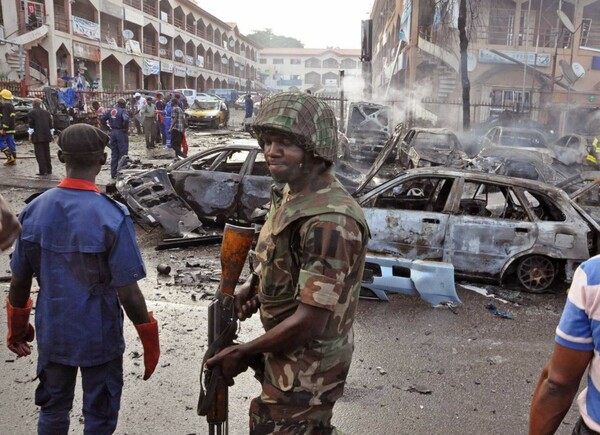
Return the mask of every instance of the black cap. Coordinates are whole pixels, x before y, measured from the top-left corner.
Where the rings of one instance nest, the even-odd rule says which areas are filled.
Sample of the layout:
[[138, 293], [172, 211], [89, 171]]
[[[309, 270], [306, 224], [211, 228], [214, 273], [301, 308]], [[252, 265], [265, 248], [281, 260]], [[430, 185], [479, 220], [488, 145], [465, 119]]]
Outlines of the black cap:
[[108, 144], [110, 139], [108, 135], [97, 128], [87, 124], [74, 124], [62, 131], [58, 139], [58, 145], [65, 155], [83, 155], [95, 153], [101, 153]]

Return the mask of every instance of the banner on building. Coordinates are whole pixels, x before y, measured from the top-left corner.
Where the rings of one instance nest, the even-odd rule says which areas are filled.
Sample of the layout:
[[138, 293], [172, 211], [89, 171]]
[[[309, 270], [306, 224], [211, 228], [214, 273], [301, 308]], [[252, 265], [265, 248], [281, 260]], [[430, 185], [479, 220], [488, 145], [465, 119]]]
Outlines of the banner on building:
[[185, 67], [175, 66], [174, 69], [174, 75], [178, 77], [186, 77], [186, 69]]
[[147, 76], [150, 75], [157, 75], [160, 73], [161, 67], [159, 60], [145, 59], [143, 61], [143, 65], [142, 69], [143, 75]]
[[73, 56], [77, 58], [81, 58], [94, 61], [99, 62], [101, 58], [100, 48], [99, 47], [74, 41], [73, 42]]
[[173, 73], [174, 69], [174, 64], [171, 62], [165, 62], [161, 61], [160, 64], [160, 70], [163, 72]]
[[83, 37], [87, 39], [95, 40], [100, 41], [100, 27], [98, 23], [95, 23], [79, 17], [73, 16], [72, 19], [73, 34], [79, 36]]
[[[501, 50], [500, 53], [513, 59], [531, 66], [545, 67], [549, 67], [551, 63], [551, 55], [549, 54], [531, 52], [507, 51]], [[479, 63], [510, 64], [515, 65], [517, 64], [487, 49], [481, 49], [479, 52]]]
[[188, 65], [193, 65], [195, 64], [193, 56], [186, 55], [185, 58], [185, 63]]
[[192, 77], [196, 77], [197, 75], [197, 70], [194, 68], [187, 67], [186, 70], [186, 75]]
[[204, 57], [199, 55], [198, 54], [196, 61], [196, 65], [199, 67], [204, 68]]
[[139, 41], [133, 40], [127, 40], [125, 43], [125, 49], [127, 54], [137, 55], [141, 55], [141, 49]]

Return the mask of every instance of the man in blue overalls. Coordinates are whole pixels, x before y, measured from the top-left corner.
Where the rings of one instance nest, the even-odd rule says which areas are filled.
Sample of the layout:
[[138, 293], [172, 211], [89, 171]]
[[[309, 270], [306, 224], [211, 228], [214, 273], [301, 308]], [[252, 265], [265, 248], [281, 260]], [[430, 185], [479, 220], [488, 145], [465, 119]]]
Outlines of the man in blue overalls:
[[145, 277], [145, 269], [136, 240], [132, 221], [126, 207], [101, 194], [94, 181], [106, 159], [104, 149], [110, 138], [98, 129], [86, 124], [77, 124], [64, 129], [58, 140], [58, 159], [66, 165], [66, 176], [57, 187], [49, 190], [32, 200], [19, 215], [23, 231], [16, 243], [11, 262], [12, 278], [7, 302], [8, 348], [20, 357], [31, 354], [29, 342], [34, 340], [34, 327], [28, 322], [33, 302], [30, 298], [32, 279], [35, 274], [39, 287], [35, 312], [38, 348], [37, 374], [39, 381], [35, 394], [35, 403], [41, 407], [38, 424], [38, 435], [67, 435], [69, 428], [77, 371], [81, 370], [83, 396], [84, 434], [112, 434], [116, 429], [123, 382], [123, 358], [124, 348], [122, 305], [127, 315], [136, 327], [144, 349], [145, 380], [151, 376], [158, 362], [160, 352], [157, 322], [148, 311], [137, 281]]
[[165, 144], [167, 148], [172, 148], [171, 141], [171, 134], [170, 129], [171, 131], [172, 115], [172, 106], [171, 99], [173, 98], [171, 94], [167, 94], [165, 99], [166, 103], [164, 111], [164, 127], [166, 140]]
[[124, 98], [120, 98], [117, 102], [116, 106], [105, 112], [100, 121], [100, 125], [105, 125], [107, 121], [110, 128], [110, 142], [109, 146], [111, 150], [111, 177], [116, 179], [119, 160], [124, 156], [128, 154], [129, 142], [128, 136], [129, 122], [129, 116], [126, 109], [126, 102]]

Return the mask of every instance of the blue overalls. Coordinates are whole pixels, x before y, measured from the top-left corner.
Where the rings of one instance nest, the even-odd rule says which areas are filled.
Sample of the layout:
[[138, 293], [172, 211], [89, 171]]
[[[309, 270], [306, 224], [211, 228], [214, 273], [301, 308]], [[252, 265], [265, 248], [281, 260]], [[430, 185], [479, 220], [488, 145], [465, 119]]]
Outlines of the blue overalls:
[[132, 284], [145, 276], [145, 269], [136, 241], [132, 222], [125, 207], [99, 193], [93, 182], [66, 178], [59, 186], [42, 194], [25, 207], [19, 216], [23, 229], [21, 236], [17, 242], [11, 262], [12, 275], [27, 279], [36, 274], [40, 289], [36, 302], [35, 317], [36, 336], [39, 356], [37, 370], [39, 382], [35, 395], [35, 403], [41, 407], [38, 424], [38, 435], [64, 435], [68, 434], [77, 370], [81, 370], [83, 393], [84, 434], [109, 434], [114, 432], [117, 424], [123, 380], [122, 357], [125, 347], [123, 335], [123, 315], [116, 288]]
[[6, 101], [0, 104], [0, 129], [5, 134], [0, 134], [0, 151], [6, 154], [8, 158], [9, 154], [16, 157], [16, 144], [14, 139], [16, 114], [14, 106], [9, 102]]
[[106, 111], [101, 120], [101, 124], [104, 124], [108, 120], [111, 129], [109, 146], [111, 150], [111, 177], [116, 179], [119, 160], [124, 156], [128, 154], [129, 141], [128, 137], [129, 121], [129, 117], [126, 109], [118, 106], [116, 106], [111, 109]]
[[167, 148], [171, 148], [171, 135], [170, 130], [169, 132], [172, 122], [172, 105], [170, 100], [166, 105], [164, 111], [164, 125], [166, 141], [166, 146]]

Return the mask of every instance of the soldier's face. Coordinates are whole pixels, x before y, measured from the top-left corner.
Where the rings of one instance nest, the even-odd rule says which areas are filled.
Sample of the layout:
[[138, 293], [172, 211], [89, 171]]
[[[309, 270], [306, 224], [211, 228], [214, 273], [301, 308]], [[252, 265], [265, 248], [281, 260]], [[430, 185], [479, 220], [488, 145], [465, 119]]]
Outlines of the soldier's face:
[[288, 183], [292, 184], [305, 177], [302, 167], [305, 153], [303, 149], [287, 137], [282, 135], [270, 133], [264, 135], [264, 153], [269, 170], [274, 180], [279, 183]]

